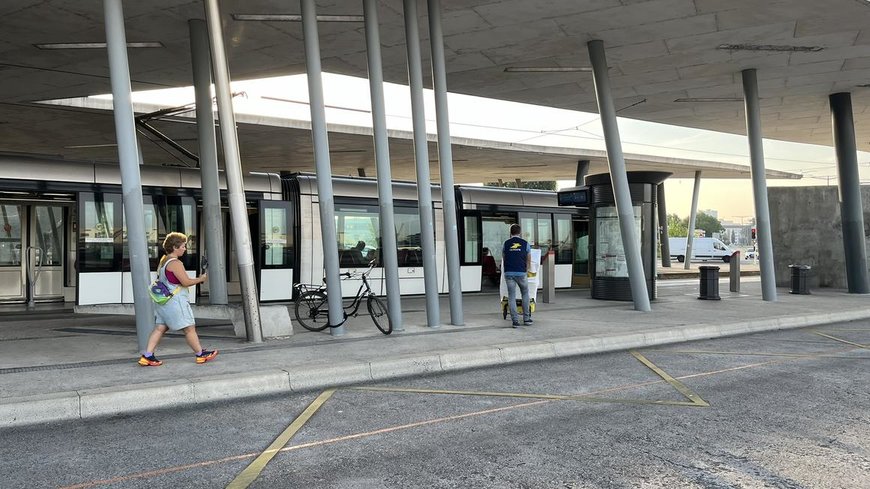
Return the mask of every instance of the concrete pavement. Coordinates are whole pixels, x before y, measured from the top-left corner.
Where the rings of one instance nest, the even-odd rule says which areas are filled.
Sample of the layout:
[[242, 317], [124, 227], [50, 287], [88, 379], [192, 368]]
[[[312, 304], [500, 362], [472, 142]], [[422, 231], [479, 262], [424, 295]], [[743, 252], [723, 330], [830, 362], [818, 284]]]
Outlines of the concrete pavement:
[[728, 280], [720, 281], [721, 301], [698, 300], [698, 280], [659, 280], [658, 297], [650, 313], [635, 312], [630, 303], [592, 300], [587, 290], [557, 291], [555, 303], [538, 305], [534, 326], [513, 329], [502, 317], [498, 296], [491, 293], [467, 294], [464, 298], [466, 325], [450, 326], [447, 297], [441, 303], [443, 327], [427, 329], [423, 297], [402, 298], [405, 331], [383, 337], [366, 315], [348, 320], [344, 337], [309, 332], [296, 325], [293, 336], [253, 346], [234, 337], [229, 321], [204, 321], [197, 327], [206, 347], [221, 350], [216, 361], [197, 366], [181, 335], [166, 336], [157, 352], [163, 367], [138, 367], [134, 318], [121, 316], [74, 315], [62, 308], [31, 313], [0, 310], [0, 428], [103, 416], [244, 398], [533, 360], [571, 356], [709, 338], [870, 318], [866, 297], [829, 289], [813, 290], [811, 295], [790, 295], [786, 289], [778, 289], [778, 303], [762, 302], [758, 278], [744, 278], [741, 294], [728, 292]]

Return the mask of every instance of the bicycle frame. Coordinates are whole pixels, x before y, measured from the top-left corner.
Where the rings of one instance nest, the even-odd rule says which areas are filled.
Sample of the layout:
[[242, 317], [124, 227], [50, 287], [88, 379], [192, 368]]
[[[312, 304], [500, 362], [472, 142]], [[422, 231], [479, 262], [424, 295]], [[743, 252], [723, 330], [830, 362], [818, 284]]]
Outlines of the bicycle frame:
[[[353, 278], [355, 275], [360, 277], [363, 283], [360, 286], [355, 296], [346, 306], [343, 299], [342, 307], [345, 319], [348, 317], [355, 317], [362, 303], [362, 299], [371, 294], [371, 289], [367, 278], [375, 266], [375, 262], [372, 261], [368, 269], [363, 272], [355, 274], [348, 272], [341, 274], [343, 280]], [[302, 284], [298, 284], [294, 285], [294, 289], [300, 294], [312, 291], [319, 291], [327, 293], [326, 283], [317, 286]], [[317, 316], [328, 315], [328, 306], [324, 303], [316, 312]]]

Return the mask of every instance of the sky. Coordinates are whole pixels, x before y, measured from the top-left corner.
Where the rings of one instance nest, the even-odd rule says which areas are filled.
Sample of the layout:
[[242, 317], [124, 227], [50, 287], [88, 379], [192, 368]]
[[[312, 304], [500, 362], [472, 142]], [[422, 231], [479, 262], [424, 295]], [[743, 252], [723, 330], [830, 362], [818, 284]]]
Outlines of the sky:
[[[448, 99], [452, 136], [537, 145], [606, 150], [598, 114], [517, 103], [450, 93]], [[748, 143], [745, 136], [618, 118], [624, 153], [630, 153], [724, 162], [749, 166]], [[232, 92], [245, 92], [233, 99], [235, 112], [309, 121], [307, 77], [302, 75], [233, 82]], [[804, 174], [801, 180], [768, 180], [768, 186], [791, 185], [836, 185], [836, 157], [833, 147], [770, 140], [764, 139], [765, 164], [767, 168]], [[327, 122], [372, 127], [368, 79], [324, 73], [323, 80]], [[700, 210], [712, 209], [717, 211], [720, 218], [739, 223], [748, 221], [754, 214], [751, 180], [702, 179], [698, 206]], [[412, 131], [410, 96], [408, 86], [386, 83], [384, 87], [388, 129]], [[193, 87], [136, 92], [132, 95], [134, 103], [150, 103], [168, 107], [185, 105], [194, 102]], [[669, 179], [665, 184], [668, 212], [685, 217], [690, 212], [693, 184], [692, 179]], [[436, 133], [434, 96], [431, 90], [424, 90], [428, 133]], [[859, 172], [862, 179], [870, 181], [870, 153], [858, 152]], [[560, 181], [560, 186], [574, 186], [573, 180]], [[112, 99], [108, 94], [83, 99]]]

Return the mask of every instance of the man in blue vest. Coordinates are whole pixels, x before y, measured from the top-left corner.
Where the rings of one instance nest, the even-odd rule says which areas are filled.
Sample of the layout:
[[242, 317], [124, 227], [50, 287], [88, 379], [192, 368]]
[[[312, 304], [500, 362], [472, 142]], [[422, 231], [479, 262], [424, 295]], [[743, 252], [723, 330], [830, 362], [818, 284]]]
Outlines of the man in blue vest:
[[527, 273], [530, 266], [530, 246], [528, 242], [520, 237], [521, 227], [517, 224], [512, 224], [510, 228], [510, 238], [503, 243], [503, 273], [508, 293], [508, 306], [511, 315], [513, 328], [518, 328], [520, 324], [516, 306], [516, 294], [515, 285], [519, 286], [522, 296], [522, 301], [524, 324], [529, 326], [533, 323], [530, 312], [530, 303]]

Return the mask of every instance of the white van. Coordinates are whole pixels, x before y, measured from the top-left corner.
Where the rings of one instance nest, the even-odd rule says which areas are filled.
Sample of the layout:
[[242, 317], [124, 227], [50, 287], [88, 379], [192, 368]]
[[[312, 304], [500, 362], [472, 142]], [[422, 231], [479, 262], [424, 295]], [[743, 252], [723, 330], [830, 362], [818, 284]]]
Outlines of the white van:
[[[728, 263], [734, 251], [721, 241], [715, 238], [700, 237], [693, 239], [692, 248], [692, 260], [707, 260], [711, 259], [718, 260]], [[686, 253], [686, 237], [669, 237], [670, 254], [671, 258], [675, 258], [679, 262], [684, 262]]]

